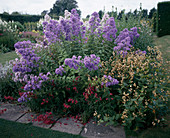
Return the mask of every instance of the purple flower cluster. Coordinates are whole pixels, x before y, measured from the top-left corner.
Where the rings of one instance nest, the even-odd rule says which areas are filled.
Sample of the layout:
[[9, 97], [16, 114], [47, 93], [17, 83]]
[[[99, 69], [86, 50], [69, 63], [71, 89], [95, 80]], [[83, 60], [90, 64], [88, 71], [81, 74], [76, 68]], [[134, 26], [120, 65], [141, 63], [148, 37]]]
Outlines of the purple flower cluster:
[[[96, 57], [96, 55], [95, 54], [91, 54], [89, 58], [89, 56], [85, 56], [85, 58], [81, 60], [81, 56], [76, 57], [75, 55], [71, 58], [66, 58], [64, 62], [66, 63], [64, 64], [70, 67], [70, 68], [74, 68], [76, 71], [80, 66], [80, 69], [82, 69], [84, 65], [86, 69], [87, 67], [90, 71], [95, 70], [97, 70], [99, 65], [100, 59], [100, 57]], [[57, 74], [60, 74], [62, 77], [63, 73], [64, 72], [65, 72], [63, 67], [65, 66], [63, 65], [61, 66], [55, 70], [56, 75]]]
[[21, 56], [21, 57], [20, 61], [16, 62], [16, 63], [13, 67], [13, 72], [20, 72], [24, 73], [27, 72], [31, 72], [33, 68], [37, 68], [39, 66], [38, 64], [40, 57], [37, 57], [36, 53], [35, 55], [35, 51], [36, 50], [32, 49], [33, 45], [30, 41], [25, 41], [21, 42], [17, 42], [14, 46], [16, 48], [17, 54], [18, 52]]
[[18, 97], [18, 102], [22, 103], [23, 102], [28, 102], [26, 101], [31, 99], [27, 97], [29, 96], [28, 95], [31, 93], [33, 93], [33, 91], [29, 92], [24, 92], [23, 94], [19, 99]]
[[141, 55], [148, 53], [145, 51], [138, 50], [134, 52], [136, 53], [134, 54]]
[[60, 38], [62, 34], [62, 26], [57, 22], [59, 21], [54, 20], [50, 20], [50, 22], [44, 21], [46, 22], [43, 22], [44, 33], [46, 38], [48, 41], [48, 42], [53, 43], [57, 42], [55, 41], [60, 41]]
[[31, 90], [40, 89], [42, 84], [42, 82], [44, 82], [48, 80], [48, 78], [49, 80], [48, 75], [50, 75], [49, 71], [46, 75], [42, 73], [39, 74], [39, 76], [34, 76], [33, 74], [29, 76], [29, 78], [30, 79], [26, 78], [27, 76], [28, 78], [28, 74], [25, 78], [24, 76], [24, 79], [28, 81], [25, 83], [28, 83], [24, 86], [24, 90], [27, 91]]
[[56, 69], [55, 72], [56, 74], [60, 74], [62, 77], [63, 73], [64, 72], [65, 72], [63, 67], [65, 66], [63, 64], [62, 66], [58, 66], [60, 67]]
[[138, 38], [140, 36], [137, 31], [137, 27], [134, 27], [129, 30], [131, 30], [130, 33], [131, 42], [129, 42], [133, 45], [137, 37]]
[[139, 37], [139, 34], [137, 33], [137, 29], [138, 28], [134, 27], [130, 29], [132, 31], [130, 31], [126, 28], [122, 31], [121, 31], [119, 35], [115, 40], [115, 44], [116, 44], [118, 45], [114, 47], [114, 51], [117, 51], [118, 53], [122, 53], [124, 54], [131, 48], [133, 43], [135, 40], [135, 39]]
[[86, 31], [86, 27], [84, 26], [82, 21], [80, 21], [80, 18], [75, 8], [71, 10], [70, 18], [66, 19], [62, 18], [59, 22], [54, 20], [50, 20], [50, 22], [43, 22], [43, 24], [45, 36], [50, 43], [55, 43], [56, 41], [60, 41], [64, 39], [64, 40], [69, 41], [76, 40], [75, 37], [79, 37], [84, 38], [85, 36]]
[[90, 26], [89, 30], [91, 31], [91, 34], [95, 34], [96, 32], [95, 31], [100, 25], [101, 27], [99, 15], [97, 12], [94, 12], [91, 16], [90, 20], [89, 21], [89, 28]]
[[119, 81], [118, 80], [113, 78], [109, 75], [109, 76], [106, 75], [102, 76], [106, 79], [110, 80], [105, 83], [103, 82], [100, 84], [102, 85], [106, 84], [106, 87], [113, 85], [115, 85], [119, 83]]
[[108, 19], [104, 25], [103, 30], [103, 34], [104, 32], [103, 37], [108, 41], [113, 41], [114, 38], [115, 40], [117, 31], [114, 19], [114, 17], [112, 17]]
[[70, 21], [71, 31], [71, 35], [74, 36], [78, 37], [80, 34], [82, 39], [83, 38], [85, 37], [86, 30], [86, 28], [87, 27], [83, 26], [83, 22], [79, 20], [81, 19], [80, 18], [76, 10], [77, 9], [72, 9], [71, 12]]
[[95, 54], [91, 54], [89, 58], [89, 56], [85, 56], [85, 57], [82, 61], [83, 64], [84, 62], [85, 67], [89, 69], [91, 72], [92, 68], [93, 70], [97, 70], [98, 69], [98, 65], [100, 61], [100, 57], [96, 57], [96, 55]]
[[64, 62], [66, 62], [64, 63], [70, 67], [70, 68], [74, 68], [76, 71], [80, 65], [81, 59], [80, 61], [81, 57], [81, 56], [76, 57], [75, 55], [71, 58], [66, 58]]
[[76, 71], [78, 68], [80, 66], [80, 68], [82, 68], [82, 65], [81, 67], [80, 64], [81, 63], [86, 67], [84, 68], [88, 68], [91, 72], [92, 68], [93, 70], [97, 70], [98, 69], [98, 65], [100, 61], [100, 57], [96, 57], [96, 56], [95, 54], [91, 54], [89, 58], [89, 56], [85, 56], [85, 58], [81, 60], [80, 61], [81, 56], [78, 56], [78, 60], [76, 56], [73, 56], [72, 59], [70, 58], [65, 59], [65, 64], [69, 66], [70, 68], [74, 68]]

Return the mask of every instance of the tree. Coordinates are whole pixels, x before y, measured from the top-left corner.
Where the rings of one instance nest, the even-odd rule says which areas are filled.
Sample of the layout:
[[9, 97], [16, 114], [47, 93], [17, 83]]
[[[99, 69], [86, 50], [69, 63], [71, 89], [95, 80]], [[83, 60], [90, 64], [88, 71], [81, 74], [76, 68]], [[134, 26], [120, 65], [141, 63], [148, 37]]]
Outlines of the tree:
[[3, 14], [4, 15], [9, 15], [9, 13], [4, 11]]
[[45, 16], [48, 12], [48, 10], [43, 10], [45, 11], [41, 12], [41, 16]]
[[[74, 8], [77, 9], [78, 8], [77, 1], [75, 0], [58, 0], [54, 3], [56, 4], [53, 4], [53, 8], [50, 9], [50, 11], [49, 15], [54, 16], [63, 16], [64, 15], [64, 11], [66, 10], [70, 11]], [[76, 11], [80, 14], [81, 14], [81, 11], [79, 10]]]
[[157, 10], [154, 8], [152, 8], [149, 13], [148, 19], [149, 17], [151, 19], [153, 17], [154, 13], [156, 13]]
[[99, 18], [102, 19], [102, 18], [104, 14], [105, 13], [101, 10], [97, 13], [99, 14]]
[[90, 17], [90, 15], [87, 15], [86, 18], [89, 19]]
[[134, 16], [137, 17], [138, 13], [137, 9], [135, 9], [133, 13]]
[[16, 11], [15, 11], [10, 14], [12, 15], [20, 15], [22, 14]]
[[119, 20], [121, 20], [122, 16], [125, 12], [125, 10], [121, 10], [118, 15], [117, 18]]
[[142, 16], [143, 18], [147, 18], [148, 14], [148, 10], [147, 9], [143, 9], [142, 12]]

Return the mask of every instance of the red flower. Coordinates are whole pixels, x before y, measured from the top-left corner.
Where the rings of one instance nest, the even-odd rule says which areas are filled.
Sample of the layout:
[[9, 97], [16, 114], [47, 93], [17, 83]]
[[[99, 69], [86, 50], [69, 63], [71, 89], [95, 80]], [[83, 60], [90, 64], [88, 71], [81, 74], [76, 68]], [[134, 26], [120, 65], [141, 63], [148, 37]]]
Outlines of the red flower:
[[79, 103], [77, 102], [79, 101], [75, 100], [75, 104]]
[[77, 88], [75, 87], [73, 87], [73, 90], [77, 91]]
[[52, 112], [49, 112], [49, 115], [52, 115]]

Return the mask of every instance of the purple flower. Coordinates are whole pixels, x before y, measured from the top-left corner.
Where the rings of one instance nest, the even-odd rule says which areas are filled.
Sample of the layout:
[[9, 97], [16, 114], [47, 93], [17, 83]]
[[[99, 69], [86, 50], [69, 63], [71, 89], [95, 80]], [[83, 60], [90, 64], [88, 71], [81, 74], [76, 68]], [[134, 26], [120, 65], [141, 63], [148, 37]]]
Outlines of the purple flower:
[[107, 84], [106, 85], [106, 87], [118, 84], [120, 82], [118, 80], [113, 78], [109, 75], [109, 76], [106, 75], [102, 76], [106, 79], [108, 79], [108, 81], [106, 83], [102, 82], [101, 85]]
[[100, 61], [100, 57], [96, 57], [96, 55], [95, 54], [91, 54], [90, 57], [86, 56], [85, 57], [82, 61], [83, 64], [84, 62], [85, 67], [89, 69], [91, 72], [92, 68], [93, 70], [97, 70], [98, 69], [98, 65]]
[[95, 34], [95, 31], [100, 25], [101, 27], [99, 15], [97, 12], [94, 12], [91, 16], [90, 21], [89, 19], [89, 24], [90, 28], [89, 29], [91, 32], [91, 34]]
[[78, 56], [78, 60], [76, 56], [71, 57], [73, 58], [66, 58], [64, 62], [66, 62], [64, 63], [70, 67], [70, 68], [74, 68], [76, 71], [80, 65], [81, 59], [80, 61], [81, 56]]
[[56, 69], [55, 72], [56, 74], [60, 74], [62, 77], [63, 73], [64, 72], [65, 72], [62, 66], [58, 66], [60, 67]]
[[[132, 45], [136, 39], [137, 37], [138, 39], [139, 35], [137, 32], [137, 28], [135, 27], [134, 27], [130, 29], [132, 31], [130, 31], [126, 28], [122, 31], [121, 31], [119, 35], [115, 40], [115, 44], [116, 44], [118, 45], [114, 47], [114, 51], [117, 51], [117, 53], [121, 53], [125, 55], [127, 52], [132, 46]], [[123, 51], [125, 52], [122, 52]]]
[[106, 22], [106, 24], [104, 24], [103, 31], [104, 35], [103, 33], [103, 36], [107, 41], [113, 41], [114, 38], [115, 40], [117, 31], [116, 27], [115, 22], [113, 17], [109, 18]]

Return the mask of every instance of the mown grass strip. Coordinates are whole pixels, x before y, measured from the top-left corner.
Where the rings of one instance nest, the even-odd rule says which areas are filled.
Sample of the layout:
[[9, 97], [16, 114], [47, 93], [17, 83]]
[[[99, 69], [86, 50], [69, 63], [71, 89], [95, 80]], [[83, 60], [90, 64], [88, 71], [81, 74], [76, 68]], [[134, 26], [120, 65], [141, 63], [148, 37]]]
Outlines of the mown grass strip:
[[11, 51], [13, 52], [4, 53], [0, 53], [0, 62], [3, 66], [7, 61], [14, 60], [16, 59], [14, 58], [18, 58], [18, 56], [15, 51]]
[[0, 119], [0, 138], [82, 138], [82, 137], [78, 135], [74, 135], [57, 131], [55, 131], [48, 129], [41, 128], [33, 126], [30, 124], [24, 124], [16, 122], [8, 121], [9, 120]]

